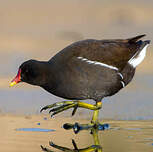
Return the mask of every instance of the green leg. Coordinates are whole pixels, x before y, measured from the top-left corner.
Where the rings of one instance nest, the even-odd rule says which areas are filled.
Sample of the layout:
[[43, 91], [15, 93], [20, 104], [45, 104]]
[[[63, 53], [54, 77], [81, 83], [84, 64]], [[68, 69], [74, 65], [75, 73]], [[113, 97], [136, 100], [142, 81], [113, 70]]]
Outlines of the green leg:
[[98, 112], [101, 107], [102, 107], [102, 103], [101, 102], [97, 102], [96, 105], [94, 105], [86, 103], [79, 101], [62, 101], [64, 102], [59, 102], [49, 105], [48, 105], [43, 108], [42, 108], [40, 112], [42, 112], [44, 110], [50, 109], [49, 113], [53, 113], [50, 115], [53, 116], [61, 112], [71, 108], [74, 108], [72, 114], [73, 115], [74, 115], [78, 107], [83, 108], [84, 108], [88, 109], [93, 110], [95, 111], [93, 117], [93, 122], [95, 122], [98, 118]]
[[[98, 110], [101, 106], [102, 108], [102, 102], [97, 102], [96, 105], [93, 106], [97, 107], [95, 109], [97, 110], [94, 110], [91, 122], [87, 124], [81, 124], [77, 123], [73, 124], [69, 123], [65, 123], [63, 126], [64, 129], [68, 130], [73, 129], [75, 134], [79, 133], [81, 130], [91, 130], [92, 133], [92, 129], [95, 129], [101, 131], [109, 128], [109, 124], [103, 124], [99, 123], [98, 118], [99, 114], [99, 110]], [[89, 105], [92, 106], [94, 105]]]
[[[99, 113], [99, 109], [95, 109], [97, 110], [94, 110], [93, 115], [91, 122], [91, 123], [96, 124], [98, 124], [98, 119]], [[96, 102], [96, 107], [102, 107], [102, 102]]]

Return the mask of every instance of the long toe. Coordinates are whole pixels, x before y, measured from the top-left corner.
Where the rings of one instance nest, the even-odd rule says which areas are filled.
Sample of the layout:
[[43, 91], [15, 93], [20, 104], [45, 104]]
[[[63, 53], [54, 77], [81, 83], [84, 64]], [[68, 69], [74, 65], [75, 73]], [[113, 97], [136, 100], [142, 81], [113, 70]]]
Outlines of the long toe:
[[50, 114], [51, 112], [51, 117], [52, 117], [57, 114], [68, 109], [73, 108], [74, 108], [73, 112], [72, 113], [73, 116], [74, 114], [75, 113], [77, 108], [76, 109], [78, 102], [74, 101], [62, 101], [64, 102], [59, 102], [49, 105], [46, 106], [41, 109], [40, 112], [44, 111], [45, 110], [50, 109], [49, 112]]

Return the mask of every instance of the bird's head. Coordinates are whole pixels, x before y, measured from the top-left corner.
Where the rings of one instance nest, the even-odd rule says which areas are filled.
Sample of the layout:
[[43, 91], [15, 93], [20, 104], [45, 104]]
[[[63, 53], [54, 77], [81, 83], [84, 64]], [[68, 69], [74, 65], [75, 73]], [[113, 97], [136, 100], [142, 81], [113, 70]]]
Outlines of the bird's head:
[[25, 62], [21, 64], [21, 65], [18, 70], [18, 72], [15, 78], [11, 81], [10, 86], [14, 86], [16, 84], [20, 82], [24, 82], [34, 85], [41, 85], [41, 82], [42, 84], [44, 79], [43, 76], [44, 75], [43, 68], [41, 62], [34, 60], [29, 60]]

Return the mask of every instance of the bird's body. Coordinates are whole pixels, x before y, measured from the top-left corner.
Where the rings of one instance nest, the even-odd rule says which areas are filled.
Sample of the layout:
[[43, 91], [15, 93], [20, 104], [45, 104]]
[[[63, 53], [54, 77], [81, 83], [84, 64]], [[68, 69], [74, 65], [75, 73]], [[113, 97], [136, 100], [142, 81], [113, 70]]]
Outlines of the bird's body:
[[96, 40], [91, 39], [87, 40], [76, 42], [65, 48], [48, 61], [45, 65], [49, 64], [48, 67], [48, 77], [47, 84], [42, 84], [41, 88], [42, 86], [46, 90], [55, 95], [61, 97], [68, 99], [73, 99], [77, 100], [84, 99], [93, 99], [100, 102], [103, 97], [110, 96], [116, 93], [121, 89], [125, 87], [133, 78], [135, 72], [135, 68], [130, 64], [128, 62], [135, 54], [140, 49], [138, 48], [143, 47], [148, 43], [144, 44], [143, 42], [129, 43], [129, 40]]
[[[30, 60], [25, 62], [20, 66], [18, 74], [11, 84], [13, 84], [21, 81], [26, 82], [33, 85], [37, 85], [43, 88], [49, 92], [57, 96], [67, 99], [77, 100], [92, 99], [97, 102], [101, 101], [104, 97], [113, 95], [126, 86], [132, 79], [134, 75], [136, 67], [141, 63], [145, 56], [146, 48], [151, 41], [146, 41], [138, 40], [145, 35], [141, 35], [136, 37], [128, 39], [97, 40], [91, 39], [79, 41], [72, 44], [62, 50], [53, 57], [48, 61], [42, 62], [43, 61]], [[61, 108], [56, 108], [50, 111], [58, 111], [57, 113], [69, 108], [75, 107], [76, 105], [71, 106], [64, 109], [65, 102], [61, 104]], [[78, 106], [94, 110], [97, 107], [92, 107], [84, 105], [82, 103], [77, 105]], [[44, 108], [45, 109], [56, 106], [52, 105]], [[55, 105], [59, 107], [59, 104]]]

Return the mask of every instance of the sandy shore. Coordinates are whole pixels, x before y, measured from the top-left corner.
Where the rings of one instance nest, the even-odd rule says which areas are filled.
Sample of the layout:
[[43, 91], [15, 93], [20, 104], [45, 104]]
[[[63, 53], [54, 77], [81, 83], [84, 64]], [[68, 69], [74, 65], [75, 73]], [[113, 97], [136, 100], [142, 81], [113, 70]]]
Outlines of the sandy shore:
[[[56, 117], [51, 119], [49, 115], [37, 115], [27, 116], [21, 115], [23, 116], [1, 114], [0, 117], [1, 122], [0, 129], [0, 152], [37, 152], [41, 151], [40, 145], [50, 148], [54, 151], [59, 151], [55, 149], [48, 146], [49, 141], [53, 141], [55, 144], [72, 148], [71, 140], [74, 139], [76, 142], [79, 148], [84, 148], [90, 146], [94, 144], [92, 137], [89, 133], [89, 131], [83, 131], [76, 135], [74, 134], [72, 130], [64, 130], [61, 126], [65, 123], [75, 123], [73, 122], [88, 123], [90, 120], [78, 120], [75, 118], [65, 118], [56, 116]], [[128, 152], [152, 152], [153, 148], [153, 121], [120, 121], [106, 120], [103, 122], [110, 124], [111, 129], [99, 132], [99, 136], [100, 142], [104, 152], [117, 152], [121, 151]], [[52, 132], [34, 132], [20, 131], [16, 131], [17, 128], [35, 128], [52, 129], [56, 130]]]

